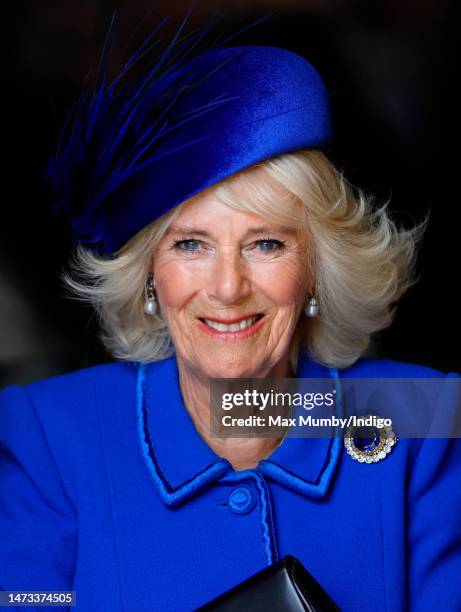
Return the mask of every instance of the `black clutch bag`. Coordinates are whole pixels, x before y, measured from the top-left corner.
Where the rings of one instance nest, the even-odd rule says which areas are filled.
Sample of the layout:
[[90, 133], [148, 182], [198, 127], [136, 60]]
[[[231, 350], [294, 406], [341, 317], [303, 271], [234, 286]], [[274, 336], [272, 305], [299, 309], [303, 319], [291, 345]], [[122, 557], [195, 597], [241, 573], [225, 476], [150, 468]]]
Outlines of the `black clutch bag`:
[[267, 612], [271, 610], [279, 612], [342, 612], [320, 585], [298, 560], [292, 556], [285, 556], [278, 562], [257, 573], [205, 605], [199, 608], [196, 612]]

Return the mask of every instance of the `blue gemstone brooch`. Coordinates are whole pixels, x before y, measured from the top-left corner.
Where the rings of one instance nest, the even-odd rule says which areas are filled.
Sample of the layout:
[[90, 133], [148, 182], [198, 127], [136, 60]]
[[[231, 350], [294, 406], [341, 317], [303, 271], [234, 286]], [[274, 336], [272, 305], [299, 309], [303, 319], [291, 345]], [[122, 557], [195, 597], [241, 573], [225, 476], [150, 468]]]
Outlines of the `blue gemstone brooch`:
[[[374, 425], [367, 425], [359, 424], [353, 424], [345, 430], [344, 445], [348, 454], [355, 460], [362, 463], [375, 463], [385, 458], [391, 451], [397, 442], [397, 438], [390, 425], [383, 425], [381, 428]], [[362, 421], [363, 417], [357, 417], [356, 421]], [[365, 416], [364, 421], [368, 421]]]

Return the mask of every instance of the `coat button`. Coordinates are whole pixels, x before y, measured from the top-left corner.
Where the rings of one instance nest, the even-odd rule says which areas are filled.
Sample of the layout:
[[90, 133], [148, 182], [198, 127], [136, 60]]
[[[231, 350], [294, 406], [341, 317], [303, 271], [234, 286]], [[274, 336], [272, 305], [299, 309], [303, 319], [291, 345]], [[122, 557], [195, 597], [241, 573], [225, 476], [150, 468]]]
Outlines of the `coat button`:
[[234, 513], [245, 514], [251, 512], [257, 504], [257, 496], [252, 486], [244, 485], [240, 485], [231, 490], [228, 501], [229, 506]]

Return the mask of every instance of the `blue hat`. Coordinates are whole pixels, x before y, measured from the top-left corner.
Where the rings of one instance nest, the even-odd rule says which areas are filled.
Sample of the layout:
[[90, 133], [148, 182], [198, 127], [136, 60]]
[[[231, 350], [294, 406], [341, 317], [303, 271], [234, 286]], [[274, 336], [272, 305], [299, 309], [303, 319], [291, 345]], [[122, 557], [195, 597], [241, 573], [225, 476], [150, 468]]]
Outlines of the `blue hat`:
[[233, 46], [204, 52], [191, 59], [177, 61], [172, 68], [164, 68], [159, 61], [135, 82], [119, 89], [124, 72], [108, 86], [105, 74], [90, 101], [85, 93], [78, 103], [72, 124], [66, 127], [56, 153], [50, 160], [46, 175], [58, 198], [52, 207], [64, 211], [70, 220], [74, 240], [110, 256], [140, 230], [191, 196], [249, 166], [280, 154], [306, 148], [325, 148], [331, 137], [331, 116], [327, 91], [319, 75], [309, 62], [291, 51], [269, 46]]

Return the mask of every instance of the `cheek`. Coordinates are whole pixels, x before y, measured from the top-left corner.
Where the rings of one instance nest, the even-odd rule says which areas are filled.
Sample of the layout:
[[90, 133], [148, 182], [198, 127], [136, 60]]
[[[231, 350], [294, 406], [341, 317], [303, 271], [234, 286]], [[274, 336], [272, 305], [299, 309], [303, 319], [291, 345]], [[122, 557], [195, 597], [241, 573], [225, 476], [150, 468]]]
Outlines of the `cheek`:
[[306, 292], [306, 277], [299, 265], [294, 263], [289, 265], [283, 265], [275, 266], [270, 269], [266, 269], [255, 276], [255, 284], [276, 304], [283, 306], [292, 306], [297, 302], [303, 299]]
[[154, 274], [156, 281], [156, 288], [157, 294], [160, 304], [164, 311], [169, 308], [179, 308], [197, 291], [197, 275], [188, 267], [174, 261], [164, 261], [160, 258], [157, 265], [154, 266]]
[[[205, 262], [182, 262], [165, 257], [160, 254], [154, 266], [154, 273], [158, 298], [164, 313], [169, 309], [180, 309], [201, 289], [207, 290], [210, 277], [209, 265]], [[306, 292], [306, 279], [305, 272], [299, 260], [295, 259], [291, 261], [251, 264], [247, 270], [254, 292], [261, 293], [274, 304], [281, 307], [285, 306], [292, 307], [298, 302], [304, 299]]]

